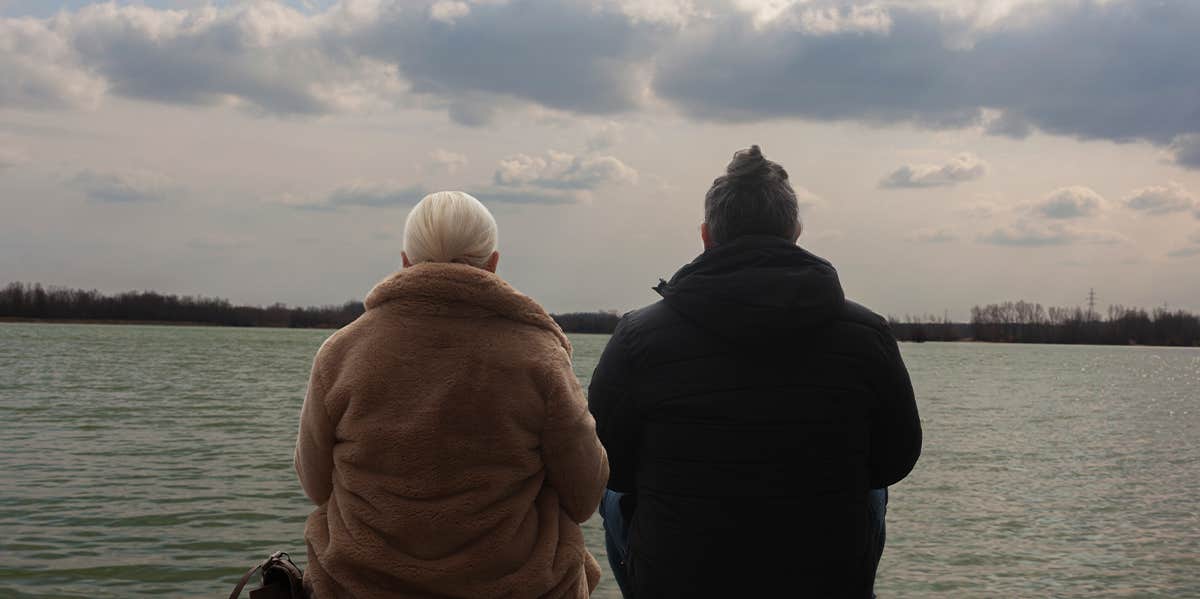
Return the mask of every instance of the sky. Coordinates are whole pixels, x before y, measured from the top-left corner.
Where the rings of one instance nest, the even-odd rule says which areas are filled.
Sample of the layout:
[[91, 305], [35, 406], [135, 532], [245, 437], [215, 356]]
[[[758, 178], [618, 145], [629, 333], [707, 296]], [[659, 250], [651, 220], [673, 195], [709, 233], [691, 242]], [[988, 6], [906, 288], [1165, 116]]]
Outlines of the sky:
[[657, 299], [650, 287], [699, 254], [704, 194], [736, 150], [755, 144], [787, 169], [802, 205], [802, 246], [835, 263], [848, 296], [883, 314], [967, 317], [971, 305], [1021, 299], [1051, 305], [1080, 306], [1094, 287], [1099, 304], [1200, 309], [1200, 3], [1193, 0], [476, 0], [171, 1], [115, 2], [0, 0], [0, 283], [22, 281], [114, 292], [136, 289], [224, 297], [237, 303], [315, 305], [358, 299], [399, 265], [404, 217], [423, 194], [442, 189], [466, 190], [491, 208], [500, 226], [500, 275], [553, 311], [632, 309]]

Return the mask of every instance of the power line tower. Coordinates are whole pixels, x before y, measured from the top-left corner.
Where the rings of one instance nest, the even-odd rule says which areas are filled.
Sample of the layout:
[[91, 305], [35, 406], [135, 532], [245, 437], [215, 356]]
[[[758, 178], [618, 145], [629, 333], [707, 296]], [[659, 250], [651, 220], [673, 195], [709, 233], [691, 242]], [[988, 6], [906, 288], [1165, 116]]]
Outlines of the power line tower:
[[1095, 293], [1094, 288], [1090, 288], [1088, 296], [1088, 320], [1091, 321], [1096, 320], [1095, 303], [1097, 298]]

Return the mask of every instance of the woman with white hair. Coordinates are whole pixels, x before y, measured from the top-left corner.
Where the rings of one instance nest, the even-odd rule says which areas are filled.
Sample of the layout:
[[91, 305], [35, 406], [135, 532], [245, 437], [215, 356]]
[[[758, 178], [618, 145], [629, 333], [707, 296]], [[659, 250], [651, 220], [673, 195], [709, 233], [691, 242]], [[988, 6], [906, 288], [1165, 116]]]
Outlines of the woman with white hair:
[[608, 475], [608, 463], [571, 364], [571, 347], [563, 332], [539, 305], [497, 277], [497, 224], [479, 201], [463, 192], [431, 193], [413, 208], [405, 225], [403, 269], [384, 279], [367, 295], [364, 315], [329, 338], [317, 353], [302, 413], [294, 463], [304, 490], [316, 506], [304, 528], [309, 558], [304, 584], [314, 599], [396, 597], [587, 597], [599, 581], [599, 566], [585, 547], [580, 525], [596, 510]]

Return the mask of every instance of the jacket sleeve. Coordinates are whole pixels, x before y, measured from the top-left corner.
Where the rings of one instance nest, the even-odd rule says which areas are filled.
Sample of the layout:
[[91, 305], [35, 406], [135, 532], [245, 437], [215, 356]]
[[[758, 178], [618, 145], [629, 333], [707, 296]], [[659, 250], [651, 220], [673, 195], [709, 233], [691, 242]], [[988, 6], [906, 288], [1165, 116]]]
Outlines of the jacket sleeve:
[[334, 425], [328, 416], [325, 404], [328, 387], [323, 375], [326, 365], [324, 345], [314, 361], [306, 396], [301, 410], [299, 430], [294, 459], [295, 469], [306, 494], [318, 506], [327, 502], [332, 492], [333, 450], [335, 442]]
[[559, 349], [551, 362], [552, 370], [547, 375], [548, 385], [545, 391], [546, 418], [542, 436], [542, 458], [546, 467], [548, 484], [557, 491], [560, 503], [567, 515], [579, 523], [586, 521], [598, 507], [609, 471], [607, 456], [596, 435], [595, 423], [588, 410], [582, 389], [573, 371], [569, 357], [565, 349]]
[[641, 425], [632, 396], [630, 358], [625, 340], [626, 330], [622, 320], [608, 343], [591, 378], [588, 400], [589, 408], [596, 420], [598, 437], [608, 452], [611, 470], [607, 487], [618, 492], [631, 493], [636, 491], [635, 477]]
[[878, 402], [872, 415], [870, 427], [871, 441], [869, 460], [870, 476], [869, 483], [871, 488], [881, 488], [895, 484], [907, 476], [919, 458], [922, 442], [922, 432], [912, 384], [895, 339], [889, 330], [880, 333], [882, 356], [881, 376], [876, 388]]

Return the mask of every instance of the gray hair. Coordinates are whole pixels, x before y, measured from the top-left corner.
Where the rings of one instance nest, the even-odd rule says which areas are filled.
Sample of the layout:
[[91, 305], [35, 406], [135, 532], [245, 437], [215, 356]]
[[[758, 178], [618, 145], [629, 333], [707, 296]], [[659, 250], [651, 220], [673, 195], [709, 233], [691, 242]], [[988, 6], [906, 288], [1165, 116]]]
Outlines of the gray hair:
[[788, 180], [788, 174], [782, 166], [765, 158], [757, 144], [747, 149], [736, 152], [724, 175], [716, 179], [705, 197], [705, 219], [712, 242], [719, 244], [747, 235], [768, 235], [794, 240], [800, 226], [797, 197]]

